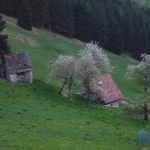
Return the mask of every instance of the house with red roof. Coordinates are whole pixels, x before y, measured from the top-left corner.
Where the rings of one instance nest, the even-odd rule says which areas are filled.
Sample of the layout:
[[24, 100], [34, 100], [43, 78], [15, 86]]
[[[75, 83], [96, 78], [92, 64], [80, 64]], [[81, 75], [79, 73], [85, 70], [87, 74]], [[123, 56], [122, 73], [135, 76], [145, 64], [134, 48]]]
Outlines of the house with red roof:
[[118, 107], [119, 105], [118, 101], [119, 103], [119, 101], [124, 99], [124, 97], [119, 89], [109, 74], [105, 74], [100, 76], [99, 76], [94, 79], [94, 85], [102, 89], [105, 93], [106, 94], [103, 94], [101, 99], [100, 102], [103, 102], [101, 103], [107, 106]]

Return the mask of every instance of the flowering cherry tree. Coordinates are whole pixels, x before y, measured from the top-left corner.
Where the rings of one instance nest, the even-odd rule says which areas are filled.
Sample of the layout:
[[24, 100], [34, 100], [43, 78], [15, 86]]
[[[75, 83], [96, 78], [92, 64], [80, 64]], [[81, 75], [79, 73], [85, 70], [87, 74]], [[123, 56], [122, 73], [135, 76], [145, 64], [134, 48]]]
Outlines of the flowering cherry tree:
[[50, 81], [56, 79], [63, 79], [64, 81], [61, 88], [59, 92], [61, 94], [62, 91], [64, 87], [68, 82], [69, 84], [69, 88], [68, 99], [70, 99], [70, 90], [74, 80], [74, 76], [75, 64], [76, 62], [74, 57], [72, 56], [67, 55], [65, 56], [61, 55], [54, 61], [50, 61], [48, 67], [50, 69], [49, 78]]
[[98, 45], [98, 43], [92, 41], [92, 42], [86, 44], [86, 45], [85, 49], [81, 50], [78, 55], [81, 57], [78, 60], [76, 69], [78, 73], [78, 78], [80, 82], [81, 88], [80, 93], [87, 99], [91, 100], [95, 100], [103, 94], [104, 92], [100, 87], [93, 85], [92, 79], [99, 75], [100, 75], [103, 73], [111, 73], [111, 72], [113, 68], [110, 64], [110, 62], [107, 56], [103, 51]]
[[80, 85], [80, 92], [86, 99], [90, 100], [94, 100], [101, 95], [102, 95], [103, 91], [103, 90], [93, 85], [92, 80], [95, 77], [102, 74], [103, 73], [109, 73], [111, 72], [113, 67], [111, 66], [108, 58], [106, 55], [98, 45], [98, 43], [90, 42], [91, 43], [87, 43], [85, 49], [81, 50], [78, 54], [80, 58], [76, 59], [72, 56], [64, 56], [60, 55], [55, 61], [50, 61], [48, 68], [50, 69], [49, 78], [50, 80], [59, 79], [63, 79], [64, 81], [60, 90], [59, 93], [61, 93], [64, 87], [68, 82], [69, 86], [68, 93], [68, 97], [70, 100], [70, 93], [71, 87], [75, 80], [77, 81], [78, 85]]
[[78, 55], [81, 57], [82, 57], [88, 53], [90, 53], [92, 58], [95, 63], [95, 65], [99, 70], [102, 73], [111, 73], [113, 69], [113, 68], [110, 64], [110, 62], [106, 54], [102, 49], [101, 46], [100, 48], [97, 42], [90, 41], [92, 42], [87, 43], [85, 48], [84, 49], [80, 51]]
[[130, 80], [131, 79], [136, 75], [139, 75], [142, 80], [144, 81], [143, 96], [143, 103], [144, 104], [140, 105], [143, 109], [144, 115], [144, 120], [148, 120], [148, 108], [147, 101], [148, 103], [147, 98], [148, 90], [150, 83], [150, 55], [142, 54], [141, 55], [142, 59], [140, 63], [139, 64], [135, 66], [136, 65], [129, 65], [127, 68], [126, 78]]

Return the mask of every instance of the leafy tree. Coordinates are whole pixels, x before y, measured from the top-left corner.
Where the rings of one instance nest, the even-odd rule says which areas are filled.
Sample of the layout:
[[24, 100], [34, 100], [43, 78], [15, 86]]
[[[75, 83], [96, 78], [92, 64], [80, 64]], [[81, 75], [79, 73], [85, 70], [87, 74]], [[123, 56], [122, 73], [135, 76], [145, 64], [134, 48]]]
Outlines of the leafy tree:
[[[3, 62], [3, 55], [9, 53], [10, 51], [10, 47], [8, 45], [7, 40], [8, 36], [1, 33], [0, 36], [0, 58]], [[5, 28], [6, 27], [5, 22], [2, 17], [1, 15], [0, 17], [0, 32], [2, 32]]]
[[22, 4], [20, 8], [18, 19], [17, 24], [21, 27], [27, 30], [32, 30], [32, 14], [27, 0], [23, 0]]
[[147, 98], [148, 90], [150, 83], [150, 55], [143, 54], [141, 55], [142, 59], [141, 61], [138, 65], [134, 66], [136, 65], [130, 65], [127, 67], [127, 71], [126, 75], [127, 79], [131, 79], [136, 75], [140, 76], [141, 78], [144, 82], [143, 95], [142, 93], [143, 104], [138, 105], [141, 106], [143, 108], [144, 120], [148, 120], [148, 103]]

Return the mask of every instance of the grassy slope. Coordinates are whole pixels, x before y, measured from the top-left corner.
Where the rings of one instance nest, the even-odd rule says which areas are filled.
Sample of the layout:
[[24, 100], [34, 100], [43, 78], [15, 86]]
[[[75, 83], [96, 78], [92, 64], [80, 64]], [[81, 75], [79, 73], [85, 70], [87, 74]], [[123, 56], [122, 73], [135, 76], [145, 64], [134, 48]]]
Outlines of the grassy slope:
[[[28, 52], [33, 65], [33, 68], [34, 78], [36, 78], [44, 80], [46, 79], [47, 71], [47, 65], [49, 61], [55, 58], [59, 55], [62, 54], [67, 54], [77, 56], [77, 52], [83, 48], [84, 48], [85, 44], [79, 41], [72, 39], [65, 38], [61, 36], [51, 33], [53, 34], [47, 34], [42, 31], [35, 29], [34, 28], [32, 32], [26, 31], [21, 29], [16, 26], [8, 24], [5, 33], [9, 34], [9, 43], [11, 46], [12, 51], [22, 51], [27, 50]], [[119, 56], [113, 54], [106, 51], [111, 62], [111, 65], [115, 67], [113, 74], [114, 79], [125, 97], [135, 98], [135, 95], [141, 91], [140, 87], [137, 87], [134, 81], [130, 81], [130, 85], [129, 87], [129, 82], [126, 81], [124, 77], [126, 72], [125, 68], [126, 68], [128, 64], [136, 64], [137, 62], [129, 57], [125, 55]]]
[[149, 122], [144, 122], [140, 120], [134, 120], [126, 116], [124, 116], [121, 110], [113, 108], [109, 108], [103, 107], [99, 105], [93, 104], [86, 105], [79, 97], [75, 97], [77, 101], [69, 101], [57, 93], [57, 89], [40, 81], [35, 80], [33, 85], [25, 84], [14, 84], [1, 82], [1, 93], [4, 93], [1, 95], [0, 108], [0, 136], [1, 150], [20, 150], [37, 149], [50, 150], [48, 149], [57, 150], [57, 149], [64, 150], [71, 150], [75, 149], [84, 150], [93, 150], [97, 149], [108, 150], [132, 150], [135, 148], [137, 131], [140, 129], [150, 130]]
[[[49, 85], [44, 82], [47, 73], [46, 66], [49, 60], [55, 58], [60, 54], [72, 54], [76, 56], [78, 50], [84, 47], [83, 43], [77, 43], [77, 41], [68, 39], [54, 34], [46, 34], [39, 30], [35, 29], [31, 32], [25, 31], [13, 25], [8, 24], [6, 31], [9, 35], [9, 42], [13, 51], [18, 51], [27, 50], [32, 62], [34, 70], [34, 82], [32, 85], [26, 84], [13, 84], [6, 82], [0, 82], [1, 95], [0, 100], [0, 145], [2, 150], [39, 149], [47, 150], [49, 149], [71, 150], [75, 149], [84, 150], [94, 150], [98, 149], [107, 150], [131, 150], [135, 149], [136, 137], [137, 131], [140, 129], [150, 130], [149, 122], [144, 122], [140, 120], [134, 120], [124, 115], [120, 109], [108, 108], [95, 104], [90, 104], [86, 105], [82, 98], [76, 95], [73, 95], [73, 100], [69, 101], [64, 97], [58, 94], [58, 87], [52, 84]], [[128, 63], [137, 63], [130, 58], [124, 55], [120, 57], [107, 52], [113, 66], [117, 66], [114, 70], [113, 77], [119, 87], [126, 97], [134, 98], [134, 95], [140, 91], [140, 87], [136, 87], [134, 81], [126, 82], [124, 78], [125, 69]]]

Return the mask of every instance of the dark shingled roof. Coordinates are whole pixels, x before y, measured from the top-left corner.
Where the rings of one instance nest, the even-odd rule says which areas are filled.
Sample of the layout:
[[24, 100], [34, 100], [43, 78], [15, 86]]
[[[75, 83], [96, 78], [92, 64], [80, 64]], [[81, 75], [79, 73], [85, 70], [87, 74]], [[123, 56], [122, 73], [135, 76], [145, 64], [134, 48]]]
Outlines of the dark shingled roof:
[[6, 64], [6, 69], [10, 74], [23, 72], [30, 71], [32, 70], [32, 66], [28, 56], [28, 53], [26, 52], [17, 52], [15, 53], [5, 54], [4, 56]]
[[107, 104], [120, 100], [124, 98], [122, 94], [113, 80], [109, 74], [106, 74], [99, 76], [95, 78], [94, 82], [95, 86], [101, 86], [101, 88], [107, 93], [102, 97], [105, 103], [106, 104]]

